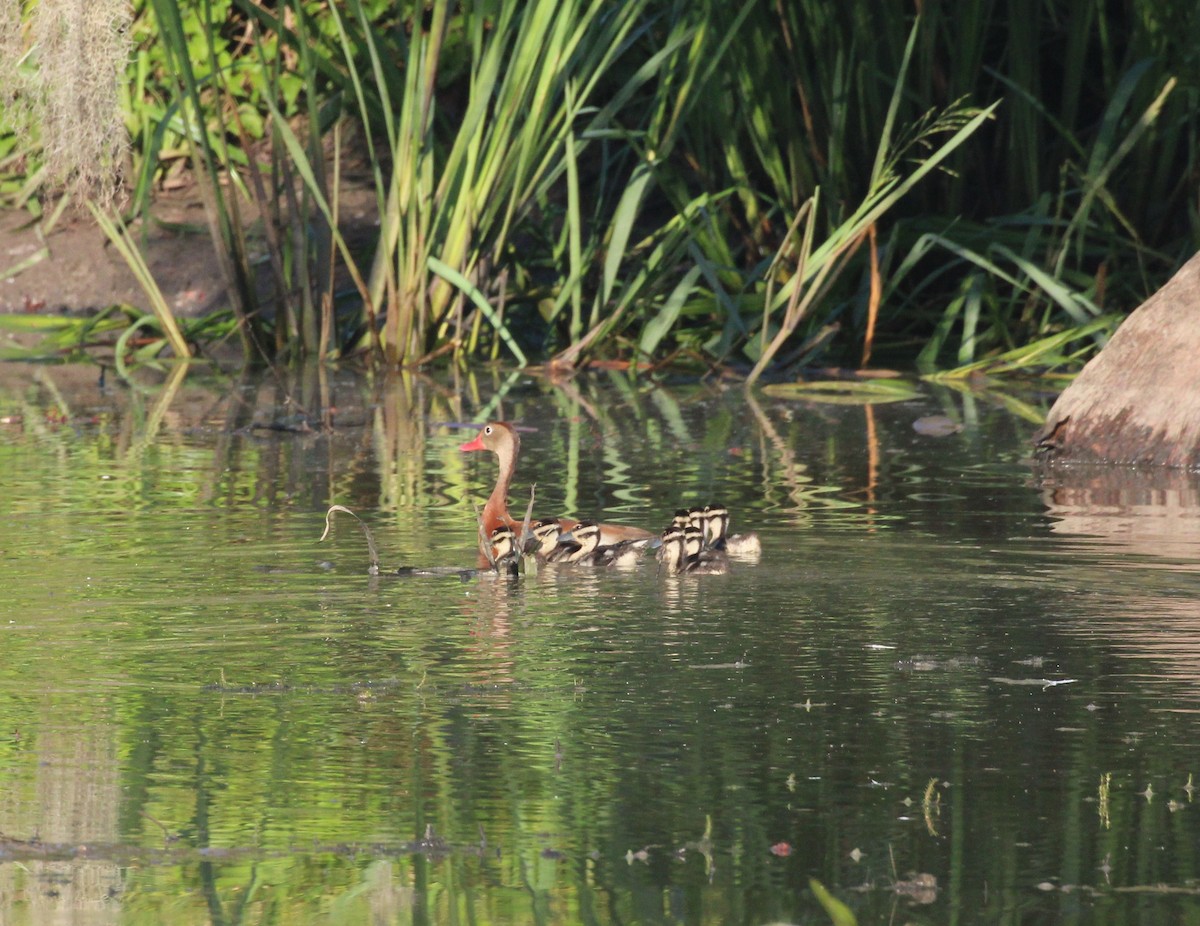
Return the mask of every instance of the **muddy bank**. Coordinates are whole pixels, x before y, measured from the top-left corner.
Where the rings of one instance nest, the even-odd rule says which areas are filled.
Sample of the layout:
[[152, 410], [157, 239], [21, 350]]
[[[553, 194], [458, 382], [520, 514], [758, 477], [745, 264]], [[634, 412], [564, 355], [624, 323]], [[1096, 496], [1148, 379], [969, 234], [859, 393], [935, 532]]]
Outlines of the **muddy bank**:
[[[26, 210], [0, 210], [0, 313], [31, 312], [65, 314], [87, 313], [115, 305], [130, 305], [146, 312], [151, 303], [126, 263], [88, 213], [82, 208], [69, 211], [46, 233]], [[181, 317], [199, 316], [227, 306], [226, 286], [209, 233], [202, 202], [194, 185], [185, 184], [181, 188], [157, 194], [148, 219], [131, 226], [150, 269], [171, 308]], [[354, 176], [347, 178], [340, 195], [342, 233], [359, 245], [371, 239], [378, 225], [374, 191]], [[241, 207], [252, 249], [261, 237], [260, 224], [252, 207], [243, 203]]]

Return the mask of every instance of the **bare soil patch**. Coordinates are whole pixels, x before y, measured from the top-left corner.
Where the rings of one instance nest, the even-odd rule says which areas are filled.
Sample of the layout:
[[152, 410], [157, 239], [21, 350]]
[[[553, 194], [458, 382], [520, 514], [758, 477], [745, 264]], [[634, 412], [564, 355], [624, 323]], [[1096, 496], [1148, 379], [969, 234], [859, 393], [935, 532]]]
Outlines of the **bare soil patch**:
[[[0, 313], [26, 312], [79, 314], [123, 303], [149, 312], [150, 302], [126, 263], [84, 208], [63, 216], [47, 235], [25, 210], [0, 210]], [[195, 317], [226, 305], [226, 285], [208, 230], [203, 205], [193, 185], [188, 184], [177, 190], [157, 193], [148, 218], [132, 227], [150, 269], [168, 303], [180, 317]], [[378, 221], [373, 191], [364, 184], [351, 178], [340, 193], [342, 231], [350, 241], [359, 243], [373, 236]], [[257, 214], [248, 204], [241, 204], [251, 244], [261, 236]], [[266, 262], [260, 264], [266, 277]]]

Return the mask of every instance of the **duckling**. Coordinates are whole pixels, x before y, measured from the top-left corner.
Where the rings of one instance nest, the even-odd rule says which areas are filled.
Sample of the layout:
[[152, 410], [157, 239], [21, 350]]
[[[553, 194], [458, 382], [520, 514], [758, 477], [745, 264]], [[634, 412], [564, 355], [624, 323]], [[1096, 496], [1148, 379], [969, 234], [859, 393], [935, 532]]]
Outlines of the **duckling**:
[[622, 569], [635, 567], [640, 561], [643, 553], [648, 547], [648, 542], [640, 540], [629, 540], [600, 547], [595, 554], [598, 564], [602, 564], [610, 568]]
[[755, 557], [761, 554], [761, 543], [756, 533], [728, 535], [728, 530], [730, 521], [728, 509], [719, 505], [709, 505], [704, 510], [705, 539], [709, 547], [714, 550], [723, 551], [735, 556]]
[[640, 539], [623, 540], [613, 544], [600, 545], [601, 525], [591, 521], [578, 522], [571, 532], [568, 539], [561, 540], [551, 553], [546, 557], [546, 561], [572, 565], [586, 565], [624, 568], [636, 565], [647, 546], [647, 541]]
[[570, 539], [562, 539], [547, 557], [547, 561], [568, 564], [592, 564], [594, 555], [599, 547], [601, 528], [595, 521], [580, 521], [572, 530]]
[[548, 561], [558, 545], [562, 534], [562, 525], [557, 519], [543, 519], [531, 523], [531, 537], [526, 540], [525, 553], [534, 555], [540, 563]]
[[686, 558], [682, 571], [691, 574], [710, 574], [715, 575], [724, 574], [728, 568], [728, 559], [724, 552], [717, 550], [704, 548], [704, 532], [690, 526], [683, 533]]
[[490, 542], [490, 557], [493, 567], [498, 574], [515, 578], [518, 574], [518, 564], [521, 557], [513, 530], [506, 525], [500, 525], [492, 531], [489, 538]]
[[665, 568], [668, 575], [677, 575], [684, 570], [687, 560], [684, 531], [673, 524], [661, 534], [661, 544], [656, 555], [661, 568]]

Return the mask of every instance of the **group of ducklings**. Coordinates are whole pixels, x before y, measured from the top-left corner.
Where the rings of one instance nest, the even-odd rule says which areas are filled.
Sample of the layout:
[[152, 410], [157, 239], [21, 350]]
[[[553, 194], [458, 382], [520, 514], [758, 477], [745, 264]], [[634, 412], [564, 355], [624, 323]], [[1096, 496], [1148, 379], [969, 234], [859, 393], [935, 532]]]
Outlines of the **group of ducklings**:
[[704, 508], [677, 509], [670, 525], [657, 538], [630, 540], [609, 544], [601, 544], [601, 526], [593, 521], [580, 521], [568, 532], [556, 518], [533, 521], [520, 533], [509, 525], [501, 525], [491, 532], [489, 557], [498, 573], [516, 576], [521, 556], [531, 556], [538, 564], [549, 563], [571, 566], [629, 567], [638, 564], [647, 549], [657, 548], [656, 559], [668, 575], [697, 574], [722, 574], [727, 571], [729, 555], [756, 558], [762, 550], [756, 533], [729, 535], [730, 512], [722, 505], [709, 505]]

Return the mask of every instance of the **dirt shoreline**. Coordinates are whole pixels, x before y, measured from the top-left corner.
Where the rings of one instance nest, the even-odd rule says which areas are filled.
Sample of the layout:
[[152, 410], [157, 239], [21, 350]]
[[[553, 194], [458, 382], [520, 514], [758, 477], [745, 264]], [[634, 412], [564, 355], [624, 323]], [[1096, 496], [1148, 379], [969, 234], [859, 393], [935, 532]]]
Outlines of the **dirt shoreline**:
[[[25, 209], [0, 211], [0, 313], [83, 314], [123, 303], [147, 311], [151, 308], [147, 296], [119, 254], [86, 210], [75, 209], [65, 213], [47, 235]], [[148, 223], [143, 237], [141, 225], [136, 227], [146, 260], [168, 302], [182, 318], [200, 315], [221, 305], [226, 289], [207, 230], [202, 205], [193, 198], [166, 195], [157, 199], [152, 210], [155, 221]]]
[[[84, 314], [117, 305], [128, 305], [149, 312], [151, 302], [124, 261], [85, 208], [68, 209], [47, 234], [25, 209], [0, 210], [0, 313]], [[203, 204], [194, 185], [186, 182], [177, 190], [156, 192], [149, 221], [136, 223], [131, 228], [150, 270], [168, 303], [179, 317], [196, 317], [223, 307], [227, 302], [225, 281], [210, 237]], [[374, 189], [356, 175], [347, 175], [339, 192], [340, 230], [353, 245], [372, 239], [379, 227]], [[250, 242], [261, 237], [260, 223], [252, 204], [239, 204]]]

